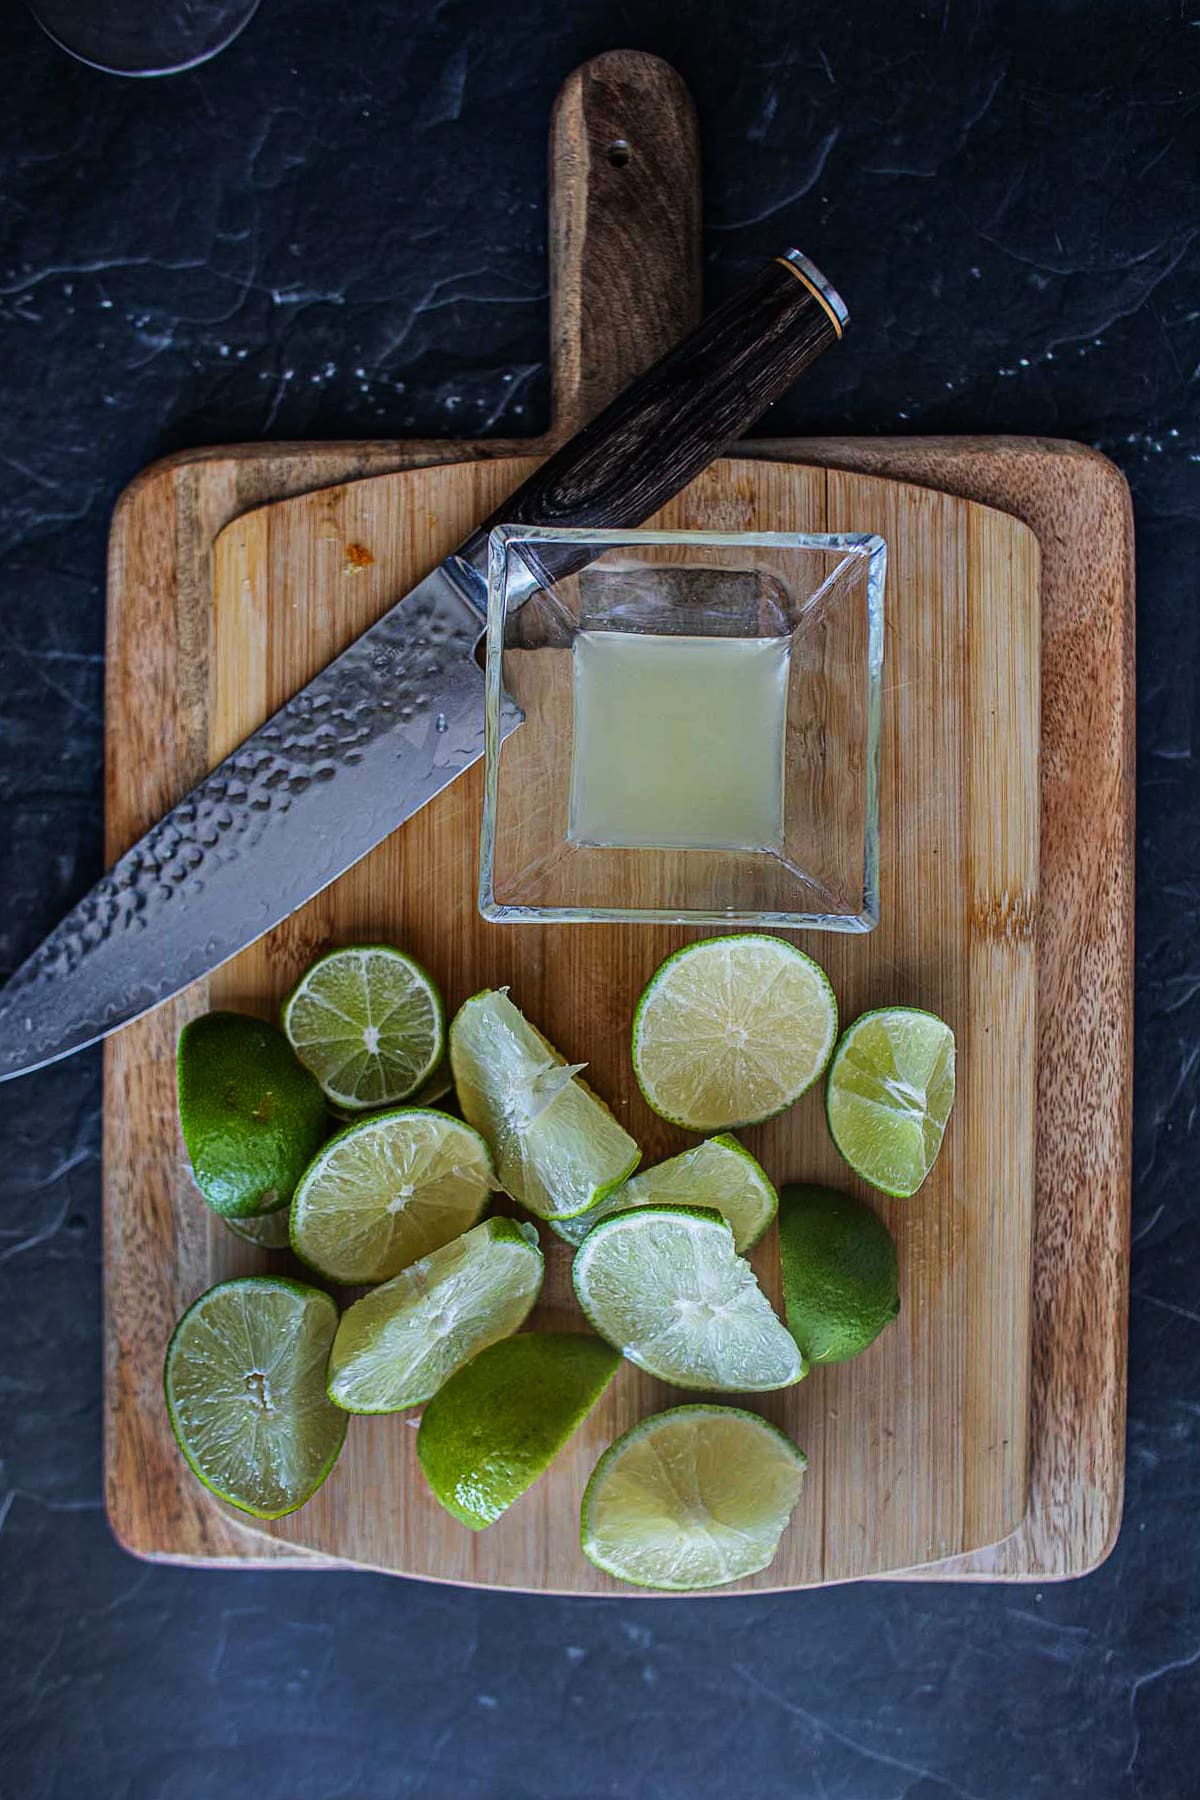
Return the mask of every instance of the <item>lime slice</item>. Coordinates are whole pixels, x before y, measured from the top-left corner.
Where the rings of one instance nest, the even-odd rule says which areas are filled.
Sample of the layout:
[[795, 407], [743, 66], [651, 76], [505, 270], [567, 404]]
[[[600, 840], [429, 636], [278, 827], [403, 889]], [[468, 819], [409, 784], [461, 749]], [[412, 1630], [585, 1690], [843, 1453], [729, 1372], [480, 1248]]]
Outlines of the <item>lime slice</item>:
[[753, 1413], [731, 1407], [687, 1404], [642, 1420], [610, 1447], [599, 1460], [585, 1490], [580, 1517], [583, 1551], [597, 1567], [625, 1582], [664, 1590], [689, 1591], [722, 1585], [754, 1574], [770, 1565], [797, 1500], [806, 1463], [803, 1453], [783, 1434]]
[[172, 1429], [189, 1466], [207, 1488], [237, 1508], [263, 1518], [276, 1518], [303, 1505], [324, 1481], [341, 1451], [347, 1417], [325, 1395], [325, 1368], [337, 1324], [337, 1310], [331, 1298], [312, 1287], [276, 1277], [258, 1276], [222, 1282], [199, 1297], [179, 1321], [167, 1350], [164, 1374], [166, 1400]]
[[477, 1531], [494, 1523], [543, 1473], [603, 1393], [621, 1363], [618, 1353], [588, 1334], [538, 1332], [510, 1337], [490, 1346], [448, 1379], [424, 1410], [417, 1441], [418, 1457], [435, 1498], [459, 1521]]
[[950, 1027], [934, 1015], [917, 1009], [893, 1008], [863, 1014], [843, 1035], [831, 1065], [826, 1089], [827, 1121], [838, 1149], [850, 1167], [872, 1185], [893, 1197], [909, 1197], [921, 1187], [938, 1155], [955, 1094], [955, 1039]]
[[261, 1248], [269, 1250], [281, 1250], [290, 1248], [290, 1218], [289, 1209], [283, 1208], [270, 1213], [248, 1218], [223, 1218], [222, 1223], [236, 1236]]
[[663, 1117], [692, 1131], [707, 1132], [766, 1121], [794, 1103], [824, 1070], [836, 1037], [838, 1009], [825, 971], [801, 951], [779, 939], [753, 933], [701, 941], [681, 949], [662, 964], [641, 995], [634, 1017], [632, 1047], [634, 1071], [648, 1104]]
[[336, 1405], [356, 1414], [394, 1412], [426, 1402], [453, 1372], [481, 1350], [516, 1331], [530, 1312], [542, 1284], [543, 1262], [535, 1227], [498, 1217], [481, 1224], [416, 1263], [351, 1306], [341, 1318], [330, 1356], [326, 1390]]
[[352, 1125], [330, 1141], [312, 1162], [296, 1190], [291, 1212], [291, 1242], [296, 1255], [330, 1280], [346, 1283], [382, 1282], [459, 1236], [476, 1222], [496, 1182], [485, 1142], [471, 1127], [445, 1113], [408, 1107], [381, 1113]]
[[640, 1160], [639, 1148], [606, 1107], [577, 1076], [582, 1064], [569, 1065], [524, 1017], [503, 990], [484, 992], [465, 1002], [450, 1026], [450, 1053], [456, 1088], [465, 1118], [482, 1132], [494, 1152], [500, 1182], [509, 1194], [539, 1216], [549, 1219], [572, 1217], [588, 1210], [627, 1178]]
[[640, 1367], [675, 1386], [728, 1391], [770, 1391], [796, 1382], [807, 1372], [796, 1344], [759, 1288], [750, 1265], [735, 1253], [732, 1229], [717, 1212], [672, 1206], [646, 1207], [602, 1220], [587, 1236], [575, 1256], [572, 1273], [576, 1294], [593, 1328]]
[[208, 1205], [225, 1218], [253, 1216], [286, 1207], [304, 1170], [323, 1140], [328, 1129], [325, 1103], [318, 1084], [296, 1059], [282, 1033], [257, 1018], [231, 1012], [211, 1012], [188, 1023], [180, 1033], [177, 1056], [178, 1099], [181, 1128], [196, 1183]]
[[429, 976], [413, 959], [387, 946], [366, 946], [332, 950], [310, 968], [286, 1002], [283, 1011], [283, 1027], [298, 1056], [320, 1082], [329, 1101], [347, 1112], [363, 1111], [410, 1099], [437, 1067], [444, 1049], [444, 1013], [440, 996]]
[[896, 1245], [885, 1223], [867, 1205], [852, 1196], [821, 1187], [796, 1184], [783, 1188], [780, 1211], [780, 1246], [785, 1307], [788, 1326], [808, 1363], [840, 1363], [861, 1354], [900, 1312]]
[[722, 1134], [659, 1164], [637, 1173], [598, 1205], [577, 1218], [553, 1223], [553, 1230], [576, 1247], [602, 1217], [643, 1205], [688, 1205], [716, 1209], [732, 1225], [737, 1253], [744, 1254], [760, 1239], [776, 1212], [777, 1193], [759, 1164], [734, 1137]]

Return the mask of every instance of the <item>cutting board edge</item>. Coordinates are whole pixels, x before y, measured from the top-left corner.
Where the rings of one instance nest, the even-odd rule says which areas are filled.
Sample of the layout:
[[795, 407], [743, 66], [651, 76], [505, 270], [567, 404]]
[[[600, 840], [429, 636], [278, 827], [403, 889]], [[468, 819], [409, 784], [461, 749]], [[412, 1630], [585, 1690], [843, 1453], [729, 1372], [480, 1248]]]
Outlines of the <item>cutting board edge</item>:
[[[498, 455], [535, 455], [548, 452], [558, 440], [555, 433], [532, 439], [373, 439], [283, 440], [276, 442], [218, 443], [166, 452], [141, 468], [120, 490], [114, 503], [114, 524], [128, 500], [139, 497], [145, 487], [195, 465], [291, 460], [297, 457], [330, 456], [403, 467], [415, 456], [431, 453], [435, 461], [477, 460]], [[739, 456], [799, 449], [805, 453], [797, 459], [783, 454], [781, 460], [818, 464], [827, 461], [826, 447], [839, 455], [848, 444], [856, 454], [892, 455], [916, 449], [932, 454], [971, 452], [1058, 455], [1091, 463], [1106, 469], [1128, 493], [1128, 482], [1117, 464], [1103, 452], [1080, 440], [1028, 434], [977, 434], [969, 433], [787, 438], [765, 437], [741, 440], [732, 453]], [[311, 491], [355, 477], [347, 475], [334, 480], [322, 480], [301, 491]]]
[[[557, 439], [548, 434], [541, 439], [447, 440], [331, 440], [327, 442], [283, 442], [276, 445], [217, 445], [168, 453], [147, 465], [117, 494], [109, 534], [110, 557], [126, 526], [128, 513], [160, 482], [172, 486], [181, 474], [201, 465], [207, 471], [226, 463], [234, 471], [250, 462], [284, 462], [317, 454], [348, 457], [355, 466], [336, 480], [302, 485], [276, 499], [237, 507], [222, 524], [222, 531], [251, 514], [278, 505], [280, 501], [424, 466], [470, 460], [493, 460], [547, 455]], [[1110, 472], [1128, 498], [1128, 484], [1118, 466], [1100, 452], [1074, 440], [1019, 436], [990, 438], [966, 435], [921, 438], [885, 437], [862, 439], [751, 439], [739, 441], [722, 460], [777, 460], [792, 466], [836, 469], [845, 466], [837, 460], [837, 446], [850, 443], [882, 458], [919, 447], [932, 454], [990, 453], [999, 450], [1020, 454], [1052, 454], [1089, 460]], [[1025, 522], [1018, 512], [973, 495], [951, 494], [989, 511]], [[950, 493], [935, 482], [907, 476], [902, 478], [884, 477], [897, 485]]]
[[[539, 439], [437, 440], [430, 439], [286, 441], [275, 444], [221, 444], [166, 453], [143, 467], [116, 496], [109, 532], [109, 567], [122, 542], [129, 515], [160, 483], [172, 488], [180, 476], [199, 467], [208, 472], [225, 463], [235, 478], [237, 469], [253, 463], [287, 463], [317, 455], [348, 459], [346, 470], [335, 480], [305, 481], [270, 501], [235, 506], [223, 523], [222, 530], [248, 514], [285, 499], [416, 466], [548, 454], [558, 440], [553, 433]], [[853, 445], [852, 454], [880, 460], [917, 450], [927, 455], [992, 455], [998, 451], [1019, 456], [1055, 456], [1087, 462], [1102, 470], [1117, 488], [1123, 505], [1133, 514], [1127, 479], [1115, 463], [1101, 452], [1076, 440], [1020, 435], [991, 437], [968, 434], [957, 436], [846, 438], [768, 438], [743, 440], [734, 447], [728, 459], [753, 458], [832, 468], [842, 468], [843, 445]], [[1019, 511], [972, 494], [956, 494], [988, 509], [1025, 521]], [[938, 484], [913, 474], [899, 479], [907, 486], [937, 488]]]

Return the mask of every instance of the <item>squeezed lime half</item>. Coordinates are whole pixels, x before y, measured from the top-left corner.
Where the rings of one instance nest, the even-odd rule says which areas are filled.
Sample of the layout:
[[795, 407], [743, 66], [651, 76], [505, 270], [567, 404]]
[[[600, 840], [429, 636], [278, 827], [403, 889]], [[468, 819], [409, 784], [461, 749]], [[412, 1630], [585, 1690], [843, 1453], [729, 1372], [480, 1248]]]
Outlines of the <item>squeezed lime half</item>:
[[919, 1009], [898, 1007], [870, 1012], [857, 1019], [842, 1037], [830, 1066], [826, 1090], [827, 1120], [837, 1148], [851, 1168], [873, 1186], [894, 1197], [909, 1197], [920, 1188], [937, 1160], [955, 1096], [955, 1039], [951, 1028], [937, 1016]]
[[377, 1114], [353, 1124], [325, 1145], [299, 1182], [291, 1211], [291, 1242], [297, 1256], [328, 1279], [344, 1283], [383, 1282], [475, 1225], [496, 1182], [487, 1145], [478, 1133], [458, 1119], [429, 1109], [403, 1108]]
[[806, 1463], [803, 1453], [781, 1432], [753, 1413], [729, 1406], [687, 1405], [646, 1418], [617, 1440], [600, 1458], [585, 1490], [581, 1513], [581, 1542], [585, 1553], [596, 1566], [619, 1579], [641, 1587], [684, 1592], [724, 1585], [756, 1573], [770, 1565], [798, 1498]]
[[736, 1254], [731, 1226], [715, 1212], [672, 1206], [642, 1208], [612, 1216], [594, 1227], [576, 1253], [572, 1274], [577, 1297], [593, 1328], [638, 1366], [678, 1387], [745, 1392], [773, 1390], [796, 1382], [807, 1372], [798, 1347], [758, 1285], [749, 1263]]
[[831, 985], [820, 966], [790, 943], [758, 933], [709, 939], [685, 947], [663, 962], [641, 995], [633, 1022], [632, 1055], [634, 1070], [648, 1104], [663, 1117], [690, 1130], [709, 1133], [765, 1121], [791, 1106], [824, 1071], [837, 1034], [837, 1009]]
[[350, 1306], [341, 1317], [328, 1362], [327, 1391], [334, 1403], [352, 1413], [387, 1413], [425, 1403], [460, 1366], [480, 1351], [517, 1330], [533, 1307], [543, 1282], [543, 1261], [534, 1226], [498, 1217], [488, 1220], [418, 1261]]
[[303, 1505], [326, 1479], [342, 1447], [347, 1416], [329, 1402], [325, 1390], [325, 1368], [337, 1324], [337, 1310], [331, 1298], [308, 1285], [276, 1277], [257, 1276], [225, 1281], [200, 1296], [180, 1319], [166, 1352], [164, 1383], [170, 1423], [185, 1459], [204, 1486], [234, 1507], [262, 1518], [277, 1518]]

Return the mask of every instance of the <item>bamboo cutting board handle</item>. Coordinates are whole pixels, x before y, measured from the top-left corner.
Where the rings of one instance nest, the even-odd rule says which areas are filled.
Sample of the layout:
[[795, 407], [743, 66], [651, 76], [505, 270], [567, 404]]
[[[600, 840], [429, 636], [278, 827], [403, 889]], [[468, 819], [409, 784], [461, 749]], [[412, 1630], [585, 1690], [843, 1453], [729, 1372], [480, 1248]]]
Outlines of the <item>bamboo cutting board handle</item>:
[[552, 441], [561, 441], [588, 421], [698, 324], [702, 309], [700, 265], [700, 166], [697, 122], [691, 96], [679, 75], [658, 57], [631, 51], [612, 51], [579, 66], [563, 84], [553, 112], [550, 137], [550, 262], [553, 411]]

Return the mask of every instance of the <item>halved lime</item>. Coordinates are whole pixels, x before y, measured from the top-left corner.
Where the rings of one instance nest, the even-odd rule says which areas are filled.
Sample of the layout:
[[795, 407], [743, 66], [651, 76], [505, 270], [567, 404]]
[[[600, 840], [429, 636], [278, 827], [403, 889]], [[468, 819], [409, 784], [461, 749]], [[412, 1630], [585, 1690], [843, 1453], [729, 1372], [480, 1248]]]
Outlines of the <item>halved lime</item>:
[[769, 1391], [797, 1382], [807, 1371], [797, 1346], [759, 1287], [749, 1263], [736, 1254], [732, 1229], [718, 1213], [692, 1207], [645, 1207], [602, 1220], [587, 1236], [574, 1258], [572, 1276], [577, 1297], [593, 1328], [638, 1366], [679, 1387], [727, 1391]]
[[589, 1334], [536, 1332], [510, 1337], [490, 1346], [454, 1374], [435, 1395], [423, 1413], [417, 1441], [418, 1457], [435, 1498], [458, 1520], [476, 1531], [490, 1525], [539, 1478], [603, 1393], [620, 1364], [620, 1354]]
[[283, 1027], [298, 1056], [320, 1082], [329, 1101], [347, 1112], [368, 1110], [410, 1099], [437, 1067], [444, 1048], [444, 1012], [440, 996], [430, 977], [412, 958], [391, 947], [374, 945], [332, 950], [312, 965], [288, 999], [283, 1010]]
[[233, 1233], [240, 1238], [264, 1249], [275, 1250], [288, 1249], [290, 1245], [290, 1220], [289, 1209], [285, 1207], [263, 1215], [244, 1218], [224, 1217], [221, 1222]]
[[535, 1214], [548, 1219], [569, 1218], [587, 1211], [627, 1178], [640, 1160], [639, 1148], [608, 1108], [577, 1076], [584, 1064], [569, 1064], [525, 1018], [502, 989], [480, 993], [462, 1005], [450, 1028], [450, 1055], [459, 1100], [466, 1118], [483, 1133], [494, 1153], [500, 1181], [506, 1191]]
[[921, 1187], [938, 1155], [955, 1095], [955, 1039], [951, 1028], [935, 1015], [918, 1009], [899, 1007], [868, 1012], [853, 1023], [842, 1037], [830, 1067], [826, 1091], [827, 1117], [836, 1146], [851, 1168], [873, 1186], [894, 1197], [909, 1197]]
[[463, 1233], [477, 1221], [496, 1182], [486, 1144], [471, 1127], [445, 1113], [407, 1107], [380, 1113], [354, 1124], [328, 1142], [313, 1161], [298, 1186], [291, 1210], [291, 1242], [296, 1255], [327, 1278], [342, 1283], [383, 1282]]
[[788, 1327], [809, 1364], [845, 1362], [863, 1352], [900, 1312], [896, 1245], [884, 1221], [856, 1197], [818, 1186], [794, 1184], [783, 1187], [780, 1204], [779, 1235], [785, 1309]]
[[585, 1553], [598, 1568], [633, 1585], [673, 1591], [690, 1591], [722, 1585], [754, 1574], [770, 1565], [797, 1500], [806, 1464], [805, 1455], [781, 1432], [753, 1413], [725, 1406], [686, 1405], [644, 1419], [613, 1444], [599, 1460], [584, 1493], [581, 1514], [581, 1542]]
[[180, 1319], [168, 1347], [163, 1375], [170, 1423], [185, 1459], [202, 1483], [229, 1504], [261, 1518], [276, 1518], [306, 1503], [329, 1473], [343, 1445], [347, 1416], [329, 1402], [325, 1390], [325, 1368], [337, 1324], [337, 1309], [328, 1295], [304, 1284], [275, 1277], [259, 1276], [224, 1281], [200, 1296]]
[[756, 1244], [776, 1213], [777, 1193], [759, 1164], [735, 1138], [724, 1133], [659, 1164], [638, 1172], [597, 1206], [575, 1219], [552, 1222], [555, 1232], [577, 1247], [600, 1218], [643, 1205], [691, 1205], [718, 1210], [734, 1229], [735, 1249], [742, 1255]]
[[207, 1205], [224, 1217], [250, 1217], [288, 1206], [296, 1184], [329, 1129], [324, 1098], [314, 1077], [298, 1062], [284, 1036], [274, 1027], [248, 1015], [218, 1010], [191, 1020], [180, 1033], [177, 1054], [178, 1103], [181, 1128], [195, 1181]]
[[632, 1043], [633, 1069], [648, 1103], [661, 1117], [701, 1133], [762, 1122], [790, 1107], [824, 1070], [836, 1039], [838, 1009], [825, 971], [795, 946], [759, 933], [709, 939], [682, 948], [662, 964], [641, 995], [634, 1017]]
[[516, 1331], [529, 1313], [541, 1287], [544, 1267], [535, 1226], [497, 1217], [481, 1224], [417, 1262], [349, 1307], [340, 1320], [328, 1363], [327, 1390], [331, 1401], [352, 1413], [386, 1413], [425, 1403], [454, 1371], [484, 1348]]

